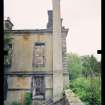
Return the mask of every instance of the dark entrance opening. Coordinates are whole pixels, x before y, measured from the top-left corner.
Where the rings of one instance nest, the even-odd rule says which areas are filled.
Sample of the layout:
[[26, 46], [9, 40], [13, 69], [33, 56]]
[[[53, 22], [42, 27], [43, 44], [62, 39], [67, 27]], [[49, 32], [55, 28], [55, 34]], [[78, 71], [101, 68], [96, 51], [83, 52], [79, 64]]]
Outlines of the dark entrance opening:
[[32, 91], [33, 97], [31, 98], [36, 99], [44, 99], [45, 97], [45, 87], [44, 76], [35, 76], [33, 77], [32, 86]]

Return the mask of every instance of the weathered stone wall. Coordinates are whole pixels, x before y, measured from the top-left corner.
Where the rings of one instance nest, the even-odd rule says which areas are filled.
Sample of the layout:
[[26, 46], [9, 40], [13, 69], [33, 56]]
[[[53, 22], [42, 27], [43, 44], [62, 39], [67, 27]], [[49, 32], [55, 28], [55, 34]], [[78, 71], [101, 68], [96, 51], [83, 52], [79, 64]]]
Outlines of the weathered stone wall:
[[7, 100], [6, 100], [4, 105], [11, 105], [11, 103], [15, 101], [16, 102], [18, 102], [23, 103], [24, 99], [24, 96], [26, 92], [30, 92], [28, 89], [27, 91], [21, 90], [22, 91], [16, 90], [18, 91], [8, 91], [7, 98]]
[[[14, 35], [13, 48], [13, 54], [12, 65], [12, 69], [10, 70], [15, 71], [34, 71], [32, 70], [37, 71], [52, 71], [52, 38], [51, 34], [46, 34], [45, 36], [43, 32], [43, 34], [33, 34], [29, 33], [31, 34]], [[46, 59], [45, 64], [46, 62], [45, 67], [41, 67], [35, 68], [37, 67], [32, 67], [33, 51], [33, 47], [35, 43], [36, 42], [40, 41], [38, 42], [44, 42], [45, 44], [45, 61]], [[27, 39], [23, 37], [26, 36], [27, 36]]]
[[53, 97], [53, 93], [52, 95], [53, 91], [53, 87], [52, 89], [53, 85], [53, 81], [52, 76], [46, 76], [45, 79], [45, 90], [46, 88], [45, 93], [45, 98], [48, 99]]
[[16, 76], [10, 77], [9, 75], [8, 79], [7, 83], [8, 81], [8, 87], [9, 91], [11, 89], [31, 89], [31, 82], [32, 78], [30, 77], [24, 77], [18, 76], [20, 77]]
[[67, 89], [69, 90], [65, 90], [65, 97], [66, 105], [86, 105], [79, 99], [80, 98], [76, 96], [72, 91], [73, 90]]
[[[32, 72], [37, 72], [43, 74], [45, 74], [45, 98], [47, 99], [52, 98], [53, 100], [53, 74], [52, 70], [53, 66], [52, 50], [53, 45], [52, 44], [52, 34], [50, 33], [25, 33], [25, 35], [23, 31], [23, 33], [19, 33], [13, 34], [14, 39], [13, 42], [13, 51], [12, 68], [7, 72], [9, 73], [8, 76], [8, 92], [7, 99], [10, 103], [11, 102], [16, 99], [17, 100], [21, 100], [19, 99], [21, 95], [22, 94], [28, 91], [32, 91], [31, 90], [32, 74], [33, 75], [35, 74]], [[37, 41], [44, 42], [45, 44], [45, 52], [46, 62], [45, 67], [39, 67], [37, 68], [32, 66], [33, 52], [33, 47], [35, 42], [39, 42]], [[66, 59], [64, 55], [63, 56], [64, 68], [64, 76], [62, 79], [64, 82], [63, 81], [64, 89], [67, 84], [68, 84], [68, 77], [67, 72], [65, 72], [67, 70], [66, 67]], [[62, 41], [63, 39], [63, 44], [62, 46], [65, 50], [66, 42], [65, 44], [66, 32], [65, 32], [61, 35], [63, 35]], [[60, 87], [59, 86], [56, 90], [56, 94], [59, 94], [58, 91]], [[58, 80], [57, 84], [61, 83]], [[64, 54], [66, 53], [66, 49], [64, 52]], [[14, 96], [16, 98], [11, 98]], [[59, 75], [56, 77], [59, 78]], [[14, 74], [10, 75], [12, 73]], [[17, 93], [18, 91], [18, 95]], [[63, 91], [62, 92], [63, 94]]]
[[16, 35], [18, 36], [14, 35], [15, 36], [13, 42], [13, 53], [12, 62], [12, 66], [11, 71], [28, 71], [32, 70], [32, 48], [33, 50], [32, 41], [32, 37], [31, 36], [27, 39], [24, 38], [24, 35]]
[[[7, 78], [8, 84], [8, 89], [7, 98], [7, 102], [11, 103], [12, 102], [17, 100], [20, 101], [21, 95], [26, 92], [29, 91], [31, 91], [32, 87], [31, 86], [32, 80], [32, 76], [35, 74], [32, 72], [38, 72], [40, 74], [44, 74], [45, 80], [45, 98], [52, 98], [53, 89], [52, 86], [53, 88], [52, 69], [52, 37], [50, 33], [48, 34], [42, 33], [44, 34], [38, 33], [40, 34], [28, 34], [25, 33], [21, 34], [13, 34], [14, 39], [13, 42], [13, 51], [12, 66], [10, 70], [9, 70], [7, 74], [8, 74], [8, 80]], [[32, 66], [33, 54], [33, 47], [35, 43], [36, 42], [40, 41], [38, 42], [44, 42], [45, 44], [45, 51], [46, 63], [44, 67], [34, 67]], [[11, 74], [12, 72], [12, 76]], [[18, 91], [18, 95], [17, 93]]]
[[68, 87], [69, 85], [69, 75], [67, 61], [67, 54], [66, 43], [66, 39], [67, 33], [66, 32], [62, 32], [62, 57], [63, 55], [62, 59], [63, 65], [63, 71], [64, 69], [63, 73], [64, 72], [63, 76], [64, 82], [63, 80], [63, 85], [64, 89]]

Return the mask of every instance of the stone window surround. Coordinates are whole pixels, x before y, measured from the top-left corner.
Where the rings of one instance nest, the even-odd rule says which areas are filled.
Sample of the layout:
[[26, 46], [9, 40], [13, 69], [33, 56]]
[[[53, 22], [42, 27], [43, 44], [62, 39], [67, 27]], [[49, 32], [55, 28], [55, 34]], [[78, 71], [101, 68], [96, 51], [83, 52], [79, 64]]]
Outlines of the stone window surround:
[[[42, 75], [36, 75], [38, 76], [34, 76], [32, 77], [32, 98], [34, 100], [44, 100], [45, 98], [45, 79], [43, 78], [46, 78]], [[43, 87], [43, 92], [42, 93], [44, 94], [40, 94], [40, 90], [38, 95], [37, 93], [35, 93], [37, 94], [33, 93], [35, 90], [33, 90], [34, 89], [36, 88], [34, 87], [33, 88], [33, 84], [35, 86], [35, 83], [34, 84], [33, 82], [35, 82], [35, 80], [40, 78], [42, 80], [40, 81], [44, 83], [43, 84], [41, 83], [38, 84], [42, 87], [40, 87], [42, 89]], [[40, 82], [39, 80], [38, 82]], [[42, 85], [43, 85], [44, 86], [42, 86]]]
[[[36, 64], [34, 63], [35, 61], [34, 62], [35, 58], [36, 57], [37, 57], [37, 58], [41, 56], [34, 56], [36, 55], [34, 55], [35, 53], [35, 47], [34, 49], [33, 60], [32, 66], [35, 67], [45, 67], [45, 55], [44, 55], [40, 57], [42, 57], [43, 61], [42, 60], [43, 64]], [[45, 42], [35, 42], [34, 47], [39, 46], [37, 47], [41, 46], [39, 47], [44, 46], [45, 48]]]

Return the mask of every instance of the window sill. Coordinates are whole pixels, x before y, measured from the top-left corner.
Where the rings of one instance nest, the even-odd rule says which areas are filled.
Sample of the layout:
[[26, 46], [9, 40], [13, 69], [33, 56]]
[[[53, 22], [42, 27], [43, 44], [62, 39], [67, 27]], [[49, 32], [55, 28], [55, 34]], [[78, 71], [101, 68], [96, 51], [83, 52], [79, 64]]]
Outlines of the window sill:
[[42, 95], [35, 95], [37, 96], [33, 96], [32, 99], [35, 100], [44, 100], [44, 96]]

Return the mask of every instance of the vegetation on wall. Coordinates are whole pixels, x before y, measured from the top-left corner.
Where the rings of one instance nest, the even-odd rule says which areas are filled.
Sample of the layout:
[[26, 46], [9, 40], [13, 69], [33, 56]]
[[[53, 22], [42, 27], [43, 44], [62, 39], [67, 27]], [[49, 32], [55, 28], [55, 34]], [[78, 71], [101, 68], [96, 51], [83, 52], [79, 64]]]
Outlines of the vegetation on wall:
[[101, 105], [101, 62], [97, 61], [97, 60], [93, 55], [89, 56], [90, 55], [83, 56], [79, 56], [75, 54], [71, 53], [69, 54], [68, 55], [68, 65], [70, 80], [70, 89], [72, 89], [80, 98], [83, 102], [85, 102], [86, 105]]
[[6, 65], [10, 65], [11, 63], [11, 55], [12, 51], [11, 46], [12, 48], [12, 42], [13, 38], [12, 38], [11, 34], [7, 33], [9, 34], [4, 34], [4, 64]]
[[32, 93], [28, 92], [26, 94], [25, 92], [24, 101], [24, 105], [31, 105], [32, 101]]
[[32, 105], [32, 93], [30, 92], [26, 92], [24, 95], [24, 100], [21, 102], [16, 101], [12, 102], [12, 104], [10, 105]]

